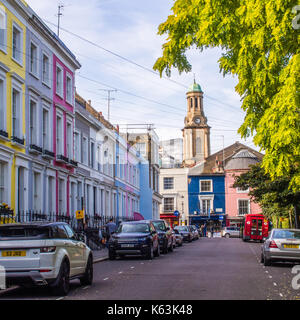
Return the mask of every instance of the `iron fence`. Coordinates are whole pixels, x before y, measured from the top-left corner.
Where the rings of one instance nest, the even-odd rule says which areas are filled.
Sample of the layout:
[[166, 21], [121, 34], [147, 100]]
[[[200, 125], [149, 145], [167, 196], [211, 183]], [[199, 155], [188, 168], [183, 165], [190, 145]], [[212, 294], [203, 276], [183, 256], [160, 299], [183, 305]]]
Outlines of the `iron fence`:
[[15, 213], [11, 210], [5, 209], [7, 210], [2, 209], [0, 212], [0, 224], [20, 223], [29, 222], [63, 222], [67, 223], [72, 227], [75, 232], [79, 232], [84, 233], [87, 243], [91, 249], [96, 250], [103, 248], [103, 244], [102, 237], [105, 237], [106, 231], [106, 224], [111, 220], [117, 224], [123, 221], [134, 221], [133, 217], [121, 217], [101, 215], [96, 214], [94, 215], [85, 215], [85, 219], [76, 219], [76, 217], [68, 215], [64, 213], [50, 212], [52, 213], [44, 213], [40, 211], [28, 210], [30, 211], [19, 211]]

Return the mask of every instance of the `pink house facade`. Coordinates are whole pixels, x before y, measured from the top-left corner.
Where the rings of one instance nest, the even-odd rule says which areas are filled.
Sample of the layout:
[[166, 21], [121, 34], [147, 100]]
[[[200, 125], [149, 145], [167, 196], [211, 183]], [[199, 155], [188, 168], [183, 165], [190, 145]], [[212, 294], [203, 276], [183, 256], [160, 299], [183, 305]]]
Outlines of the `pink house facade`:
[[232, 158], [225, 166], [225, 189], [226, 219], [226, 226], [239, 226], [243, 220], [244, 215], [250, 213], [261, 213], [261, 209], [259, 205], [251, 200], [249, 194], [248, 195], [249, 190], [242, 190], [238, 188], [233, 188], [233, 186], [235, 179], [234, 177], [240, 175], [245, 172], [249, 171], [249, 166], [257, 163], [261, 160], [253, 153], [246, 149], [241, 150], [235, 155]]
[[53, 54], [53, 150], [55, 157], [53, 164], [56, 169], [56, 205], [56, 212], [63, 214], [70, 215], [70, 178], [74, 173], [74, 168], [78, 166], [74, 159], [74, 139], [75, 117], [75, 71], [80, 68], [80, 64], [72, 54], [66, 51], [66, 55], [60, 55], [66, 59], [60, 58], [57, 55]]

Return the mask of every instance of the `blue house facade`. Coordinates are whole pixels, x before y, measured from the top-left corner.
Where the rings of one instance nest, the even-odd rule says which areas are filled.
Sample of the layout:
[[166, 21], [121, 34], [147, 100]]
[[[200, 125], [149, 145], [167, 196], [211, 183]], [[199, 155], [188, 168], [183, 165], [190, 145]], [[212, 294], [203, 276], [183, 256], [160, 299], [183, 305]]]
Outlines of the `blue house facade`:
[[212, 227], [217, 230], [225, 226], [225, 174], [212, 174], [210, 175], [197, 175], [189, 176], [188, 181], [189, 212], [189, 219], [190, 224], [205, 225], [209, 228]]

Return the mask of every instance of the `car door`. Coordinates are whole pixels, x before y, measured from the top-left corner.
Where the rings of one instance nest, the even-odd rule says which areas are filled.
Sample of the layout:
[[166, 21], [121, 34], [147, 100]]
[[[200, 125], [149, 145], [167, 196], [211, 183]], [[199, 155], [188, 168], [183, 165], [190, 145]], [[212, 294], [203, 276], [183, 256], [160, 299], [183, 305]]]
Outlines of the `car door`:
[[156, 250], [157, 250], [158, 244], [159, 244], [158, 235], [155, 228], [153, 224], [151, 222], [150, 226], [150, 230], [152, 237], [153, 249]]
[[73, 257], [74, 261], [73, 260], [74, 266], [74, 273], [78, 274], [79, 273], [83, 273], [84, 271], [86, 261], [85, 260], [85, 252], [86, 246], [82, 241], [78, 241], [76, 238], [75, 234], [71, 227], [65, 223], [64, 227], [68, 235], [69, 247], [72, 252]]

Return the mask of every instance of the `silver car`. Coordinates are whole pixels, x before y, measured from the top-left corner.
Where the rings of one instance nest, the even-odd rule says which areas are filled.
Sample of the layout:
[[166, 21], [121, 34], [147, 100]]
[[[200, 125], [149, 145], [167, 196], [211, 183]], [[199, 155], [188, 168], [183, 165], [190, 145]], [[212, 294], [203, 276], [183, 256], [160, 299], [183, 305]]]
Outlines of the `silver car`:
[[225, 227], [222, 231], [222, 237], [228, 238], [235, 237], [240, 237], [240, 228], [236, 227]]
[[261, 262], [266, 266], [272, 265], [272, 262], [279, 261], [289, 261], [293, 262], [300, 261], [300, 229], [273, 229], [268, 237], [262, 246], [261, 258]]

